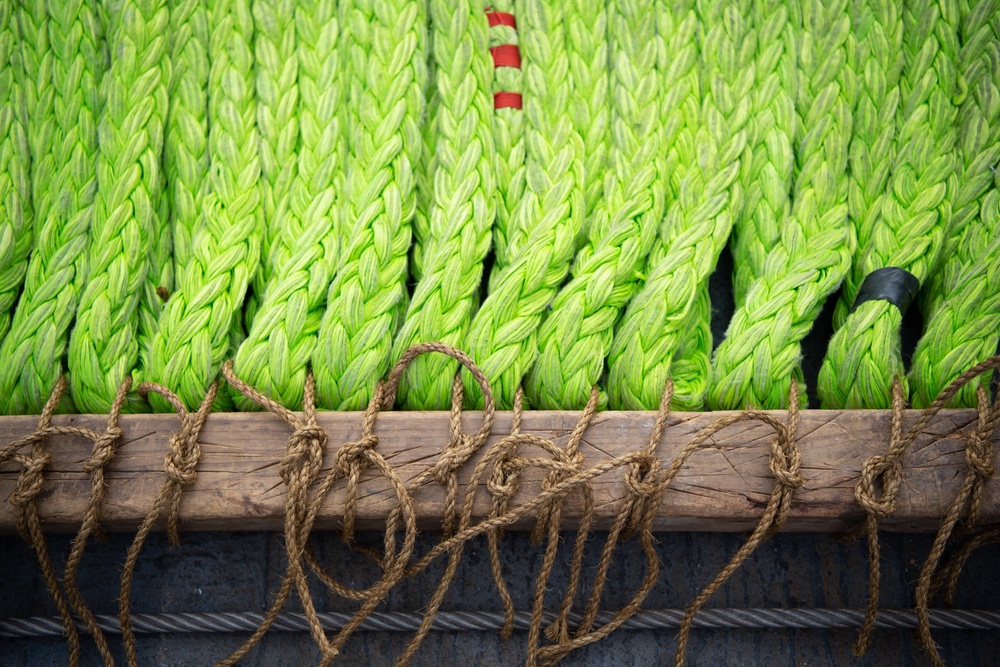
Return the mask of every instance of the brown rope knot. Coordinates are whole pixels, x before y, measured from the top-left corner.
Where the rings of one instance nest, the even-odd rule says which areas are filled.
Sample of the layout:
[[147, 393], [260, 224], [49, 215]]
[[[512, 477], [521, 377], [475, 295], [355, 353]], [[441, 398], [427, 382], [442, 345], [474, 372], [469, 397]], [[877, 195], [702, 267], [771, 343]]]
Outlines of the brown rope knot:
[[869, 513], [882, 518], [889, 516], [894, 512], [896, 499], [902, 483], [902, 465], [899, 457], [892, 457], [885, 455], [874, 455], [866, 460], [862, 466], [859, 482], [855, 488], [855, 497], [858, 503]]
[[183, 487], [189, 486], [195, 482], [197, 475], [196, 467], [200, 456], [200, 445], [196, 442], [192, 442], [189, 434], [183, 432], [187, 429], [182, 428], [181, 432], [172, 434], [169, 439], [169, 448], [164, 461], [164, 469], [171, 481]]
[[24, 455], [17, 455], [10, 457], [24, 466], [23, 470], [18, 477], [16, 487], [9, 497], [9, 502], [16, 507], [25, 507], [32, 502], [42, 490], [44, 480], [43, 471], [52, 461], [52, 456], [46, 451], [28, 456]]
[[93, 450], [90, 457], [83, 463], [83, 471], [90, 475], [99, 470], [103, 470], [112, 460], [123, 435], [122, 429], [117, 426], [109, 426], [104, 433], [99, 435], [95, 440]]
[[978, 476], [984, 479], [990, 479], [996, 475], [996, 468], [993, 460], [995, 455], [992, 434], [983, 434], [980, 430], [975, 430], [970, 434], [965, 453], [967, 464]]
[[451, 444], [443, 450], [439, 458], [431, 469], [435, 481], [441, 485], [447, 485], [451, 476], [457, 472], [480, 447], [480, 440], [463, 432], [454, 436]]
[[646, 452], [639, 454], [636, 460], [627, 470], [625, 476], [625, 484], [631, 494], [637, 499], [647, 499], [661, 492], [659, 476], [659, 458]]
[[280, 463], [279, 472], [281, 478], [286, 484], [290, 484], [293, 474], [298, 470], [304, 470], [308, 479], [313, 479], [322, 466], [322, 459], [329, 437], [325, 429], [314, 423], [307, 423], [298, 427], [289, 438], [285, 455]]
[[368, 460], [368, 452], [378, 446], [379, 438], [375, 435], [367, 435], [357, 441], [344, 443], [334, 454], [333, 466], [340, 476], [347, 477], [353, 469], [366, 467]]

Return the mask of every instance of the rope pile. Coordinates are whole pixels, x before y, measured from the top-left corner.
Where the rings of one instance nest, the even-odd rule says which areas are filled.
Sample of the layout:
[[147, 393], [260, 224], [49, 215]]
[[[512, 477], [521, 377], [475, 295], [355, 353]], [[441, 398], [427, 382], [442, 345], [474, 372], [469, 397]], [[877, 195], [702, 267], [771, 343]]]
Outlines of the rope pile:
[[[0, 0], [0, 414], [40, 414], [37, 433], [3, 448], [1, 459], [24, 467], [14, 502], [63, 619], [71, 647], [78, 647], [74, 614], [84, 622], [108, 661], [108, 646], [75, 586], [75, 573], [104, 498], [103, 470], [121, 442], [116, 420], [122, 412], [175, 411], [181, 422], [166, 462], [167, 481], [125, 562], [121, 626], [130, 663], [135, 661], [128, 583], [143, 541], [162, 516], [173, 539], [183, 490], [197, 475], [199, 429], [212, 410], [268, 410], [293, 431], [280, 471], [288, 492], [285, 532], [289, 568], [273, 608], [236, 660], [257, 641], [296, 590], [325, 663], [398, 582], [447, 555], [445, 573], [403, 663], [426, 634], [470, 538], [484, 534], [496, 565], [501, 530], [518, 516], [538, 512], [535, 537], [547, 545], [529, 626], [529, 662], [549, 665], [633, 617], [656, 580], [650, 511], [685, 461], [715, 430], [740, 420], [761, 420], [777, 432], [769, 452], [776, 488], [748, 544], [690, 606], [681, 626], [680, 661], [693, 614], [764, 539], [779, 530], [801, 480], [795, 434], [798, 411], [809, 403], [800, 347], [830, 297], [841, 289], [816, 392], [823, 407], [893, 409], [892, 446], [869, 464], [858, 490], [873, 569], [870, 605], [857, 650], [866, 647], [878, 605], [878, 520], [892, 513], [906, 449], [921, 425], [945, 405], [978, 408], [978, 423], [968, 442], [968, 472], [916, 590], [921, 641], [933, 655], [926, 610], [936, 580], [948, 597], [967, 551], [938, 568], [957, 530], [967, 546], [995, 538], [955, 528], [965, 512], [975, 524], [984, 482], [994, 474], [992, 436], [998, 413], [989, 386], [1000, 329], [1000, 4], [997, 0], [668, 0], [495, 0], [120, 0]], [[349, 590], [320, 568], [307, 546], [319, 503], [338, 482], [348, 485], [345, 537], [349, 539], [359, 478], [368, 472], [386, 477], [398, 497], [378, 560], [385, 576], [369, 590]], [[586, 608], [571, 628], [588, 520], [574, 542], [570, 585], [543, 643], [544, 592], [559, 547], [560, 501], [572, 492], [590, 506], [589, 481], [614, 468], [627, 468], [628, 499], [610, 531]], [[44, 440], [57, 432], [93, 440], [91, 504], [60, 585], [45, 550], [36, 504], [48, 460]], [[405, 484], [379, 452], [372, 425], [398, 397], [402, 408], [452, 410], [452, 439], [427, 472]], [[594, 414], [602, 408], [660, 410], [647, 449], [586, 470], [577, 447]], [[619, 539], [634, 535], [647, 557], [647, 573], [629, 606], [597, 623], [608, 563]], [[474, 479], [490, 479], [493, 517], [474, 526], [454, 473], [485, 445], [495, 409], [515, 410], [515, 430], [477, 463]], [[732, 409], [662, 470], [654, 454], [671, 408]], [[432, 483], [448, 489], [443, 542], [417, 559], [411, 494]], [[708, 280], [727, 244], [734, 257], [735, 314], [714, 353]], [[340, 446], [333, 471], [320, 470], [329, 437], [316, 424], [317, 409], [365, 410], [361, 439]], [[329, 639], [309, 602], [308, 574], [360, 605], [358, 615]], [[518, 432], [519, 416], [526, 407], [583, 411], [566, 446]], [[109, 414], [106, 433], [50, 426], [56, 410]], [[925, 329], [908, 369], [900, 340], [905, 311], [915, 300]], [[545, 469], [545, 489], [528, 505], [511, 506], [524, 467]], [[457, 421], [464, 406], [486, 410], [482, 430], [466, 435]], [[497, 564], [494, 579], [508, 610], [505, 636], [513, 629], [513, 606]], [[909, 430], [901, 417], [908, 401], [925, 411]], [[787, 410], [782, 421], [760, 410]]]

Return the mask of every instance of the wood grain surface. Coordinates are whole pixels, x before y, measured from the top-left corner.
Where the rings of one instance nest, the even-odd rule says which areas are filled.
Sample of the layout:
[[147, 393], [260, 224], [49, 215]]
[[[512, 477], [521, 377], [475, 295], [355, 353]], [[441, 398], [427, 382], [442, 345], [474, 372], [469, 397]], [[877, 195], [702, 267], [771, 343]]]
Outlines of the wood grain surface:
[[[274, 416], [257, 413], [215, 413], [210, 416], [201, 435], [202, 455], [195, 484], [184, 492], [181, 515], [183, 530], [275, 530], [281, 527], [286, 492], [277, 471], [291, 429]], [[755, 421], [725, 427], [693, 454], [663, 498], [656, 521], [657, 530], [744, 531], [754, 525], [774, 484], [768, 468], [768, 444], [774, 431]], [[812, 411], [801, 412], [798, 434], [805, 485], [796, 493], [786, 531], [833, 532], [850, 527], [862, 516], [853, 494], [863, 460], [887, 448], [889, 411]], [[942, 411], [916, 439], [904, 460], [904, 482], [895, 515], [882, 523], [887, 530], [935, 531], [965, 474], [964, 435], [976, 418], [973, 410]], [[163, 463], [169, 437], [180, 425], [176, 415], [129, 415], [122, 418], [123, 442], [107, 474], [109, 489], [102, 515], [104, 527], [120, 531], [134, 529], [151, 506], [164, 481]], [[92, 448], [87, 440], [60, 436], [46, 443], [53, 457], [38, 504], [47, 532], [75, 531], [86, 506], [90, 483], [81, 466]], [[379, 448], [406, 482], [434, 462], [449, 439], [447, 413], [387, 412], [378, 417]], [[644, 412], [606, 412], [596, 415], [580, 446], [589, 466], [644, 447], [656, 415]], [[369, 473], [363, 479], [357, 517], [360, 527], [377, 528], [395, 503], [387, 482]], [[695, 434], [723, 413], [675, 413], [657, 451], [666, 464]], [[615, 470], [592, 481], [598, 527], [606, 527], [615, 515], [625, 494], [624, 470]], [[577, 412], [525, 412], [521, 429], [564, 444], [578, 417]], [[337, 445], [359, 438], [361, 413], [321, 413], [319, 420], [331, 437], [324, 464], [329, 467]], [[443, 511], [444, 490], [431, 485], [415, 492], [415, 507], [422, 529], [439, 527]], [[35, 417], [0, 417], [0, 445], [34, 430]], [[318, 528], [339, 526], [345, 492], [341, 482], [326, 500]], [[990, 481], [985, 489], [983, 522], [1000, 521], [1000, 481]], [[54, 418], [54, 423], [104, 430], [105, 416], [65, 415]], [[10, 462], [0, 465], [0, 498], [6, 499], [14, 488], [19, 468]], [[543, 472], [528, 470], [515, 504], [538, 493]], [[0, 505], [0, 532], [13, 533], [17, 522], [14, 508], [4, 501]], [[566, 527], [572, 527], [582, 508], [578, 492], [567, 499], [563, 515]], [[489, 444], [510, 432], [511, 414], [499, 412]], [[477, 519], [488, 513], [490, 496], [483, 488], [474, 507]], [[480, 425], [481, 413], [465, 412], [462, 427], [470, 434]], [[462, 494], [471, 463], [459, 473]], [[911, 411], [906, 420], [912, 424], [918, 414]], [[526, 519], [517, 528], [531, 527]]]

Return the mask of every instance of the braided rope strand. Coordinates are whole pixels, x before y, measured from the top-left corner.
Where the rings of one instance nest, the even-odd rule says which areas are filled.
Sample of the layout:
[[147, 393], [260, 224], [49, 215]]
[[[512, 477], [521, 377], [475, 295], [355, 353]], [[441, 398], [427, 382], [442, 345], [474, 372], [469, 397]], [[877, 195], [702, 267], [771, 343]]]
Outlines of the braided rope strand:
[[792, 185], [795, 160], [793, 148], [797, 123], [795, 111], [796, 71], [796, 48], [786, 0], [770, 0], [763, 3], [754, 3], [752, 20], [757, 37], [755, 79], [753, 91], [753, 114], [756, 130], [751, 146], [751, 168], [745, 180], [744, 212], [736, 218], [730, 238], [731, 251], [735, 260], [732, 280], [735, 306], [741, 306], [753, 282], [763, 274], [767, 256], [780, 237], [782, 226], [790, 214]]
[[[697, 5], [700, 52], [699, 81], [694, 87], [684, 128], [671, 146], [668, 160], [675, 165], [670, 178], [672, 197], [661, 232], [646, 264], [647, 279], [629, 305], [616, 333], [610, 357], [608, 383], [614, 407], [651, 409], [659, 403], [662, 385], [675, 374], [671, 366], [685, 333], [691, 328], [692, 305], [704, 289], [743, 205], [742, 172], [748, 171], [752, 161], [748, 148], [754, 133], [751, 112], [751, 92], [755, 77], [754, 54], [757, 39], [748, 26], [749, 2], [738, 4], [704, 2]], [[707, 375], [701, 375], [702, 383], [689, 377], [684, 384], [696, 393], [685, 396], [675, 393], [675, 406], [694, 410], [701, 406], [707, 386]], [[707, 356], [711, 341], [703, 353]]]
[[149, 246], [159, 231], [160, 163], [167, 106], [167, 82], [170, 70], [165, 58], [169, 15], [166, 0], [129, 0], [124, 4], [111, 31], [112, 50], [115, 55], [104, 81], [106, 101], [100, 120], [100, 148], [97, 161], [97, 188], [87, 250], [88, 280], [80, 298], [75, 325], [69, 343], [68, 358], [73, 399], [79, 410], [92, 413], [109, 411], [121, 383], [136, 365], [138, 354], [138, 310], [150, 268]]
[[[509, 263], [508, 250], [508, 232], [510, 221], [519, 205], [526, 188], [526, 148], [524, 139], [525, 115], [521, 108], [503, 107], [494, 110], [493, 121], [495, 152], [495, 176], [497, 191], [497, 215], [494, 227], [495, 269], [491, 277]], [[494, 68], [493, 89], [494, 95], [507, 93], [520, 95], [523, 91], [523, 73], [520, 67], [498, 66]], [[520, 39], [517, 28], [500, 23], [489, 28], [491, 49], [503, 45], [519, 47]], [[496, 0], [489, 10], [513, 15], [514, 0]]]
[[857, 242], [851, 269], [846, 275], [834, 313], [834, 327], [839, 328], [843, 323], [865, 277], [863, 260], [882, 212], [882, 206], [896, 153], [896, 120], [900, 99], [899, 83], [903, 64], [901, 56], [903, 27], [901, 0], [852, 0], [851, 12], [854, 17], [855, 48], [848, 50], [848, 65], [858, 76], [858, 97], [849, 157], [848, 215], [854, 228]]
[[297, 151], [299, 143], [298, 112], [298, 63], [296, 45], [295, 12], [294, 0], [255, 0], [253, 4], [254, 26], [254, 66], [257, 101], [257, 124], [260, 143], [261, 195], [264, 229], [261, 239], [261, 260], [253, 282], [253, 289], [246, 307], [245, 324], [250, 327], [272, 277], [287, 257], [287, 249], [271, 251], [289, 225], [298, 226], [290, 210], [289, 199], [297, 168]]
[[962, 96], [957, 122], [959, 129], [957, 151], [960, 162], [959, 178], [953, 201], [953, 213], [950, 226], [943, 245], [940, 266], [929, 274], [921, 308], [926, 321], [932, 319], [943, 301], [949, 299], [958, 276], [968, 264], [979, 260], [984, 246], [963, 238], [967, 233], [980, 238], [981, 230], [971, 229], [969, 223], [979, 216], [985, 194], [993, 187], [996, 168], [1000, 162], [1000, 48], [1000, 4], [995, 0], [981, 0], [973, 4], [960, 0], [961, 26], [960, 30], [961, 46], [957, 64]]
[[[398, 358], [414, 344], [429, 340], [450, 344], [462, 344], [477, 301], [484, 259], [491, 245], [493, 223], [496, 213], [491, 83], [493, 76], [489, 53], [487, 21], [478, 0], [468, 0], [457, 8], [450, 0], [432, 0], [430, 5], [439, 102], [437, 113], [435, 196], [431, 208], [423, 274], [416, 287], [403, 324], [394, 344], [393, 356]], [[444, 354], [416, 358], [398, 393], [404, 404], [417, 409], [445, 409], [450, 405], [456, 362]]]
[[[36, 94], [29, 95], [29, 127], [33, 155], [45, 156], [33, 163], [33, 199], [36, 217], [35, 242], [25, 278], [23, 290], [8, 333], [0, 348], [0, 357], [6, 361], [0, 372], [0, 414], [39, 413], [62, 371], [68, 332], [86, 273], [86, 245], [96, 187], [97, 121], [101, 111], [100, 82], [104, 67], [103, 32], [94, 3], [77, 0], [49, 4], [50, 15], [46, 21], [44, 2], [37, 0], [22, 11], [26, 76], [41, 74], [51, 68], [51, 97], [45, 81], [37, 78]], [[48, 28], [45, 38], [39, 33], [46, 22]], [[52, 122], [45, 122], [50, 113]]]
[[388, 370], [392, 341], [406, 304], [407, 256], [415, 207], [415, 171], [423, 147], [420, 126], [424, 119], [426, 63], [423, 51], [426, 8], [423, 0], [398, 0], [376, 3], [371, 0], [358, 0], [345, 7], [352, 80], [350, 95], [351, 151], [348, 181], [347, 220], [352, 224], [335, 278], [329, 288], [327, 308], [322, 320], [314, 359], [319, 405], [336, 409], [362, 409], [369, 401], [379, 378]]
[[[984, 196], [979, 215], [972, 220], [961, 244], [970, 246], [960, 252], [970, 260], [950, 283], [947, 298], [943, 300], [928, 323], [914, 353], [910, 377], [914, 407], [923, 408], [933, 402], [937, 395], [968, 368], [995, 353], [1000, 337], [1000, 190], [993, 188]], [[989, 386], [992, 377], [985, 373], [978, 382], [971, 382], [964, 386], [947, 405], [951, 407], [974, 407], [977, 403], [976, 388]]]
[[[521, 7], [518, 19], [522, 37], [525, 97], [526, 188], [507, 230], [507, 265], [495, 264], [487, 297], [471, 325], [466, 347], [490, 382], [498, 405], [507, 410], [513, 404], [515, 392], [537, 356], [537, 329], [546, 310], [567, 272], [584, 216], [582, 160], [583, 142], [574, 128], [569, 108], [572, 90], [566, 47], [562, 4], [551, 0], [529, 0]], [[467, 401], [473, 405], [482, 403], [481, 390], [466, 376]]]
[[613, 104], [611, 166], [602, 199], [598, 200], [586, 245], [577, 254], [572, 269], [572, 280], [560, 290], [538, 334], [540, 354], [525, 385], [529, 399], [543, 409], [581, 409], [588, 401], [591, 389], [602, 375], [616, 320], [636, 288], [640, 269], [654, 241], [664, 209], [665, 165], [660, 144], [660, 75], [656, 65], [663, 57], [664, 44], [650, 18], [654, 11], [654, 2], [621, 0], [610, 5], [609, 19], [613, 63], [612, 92]]
[[[897, 157], [882, 206], [882, 216], [872, 234], [870, 247], [864, 256], [862, 276], [884, 267], [901, 267], [922, 283], [935, 267], [951, 217], [951, 203], [956, 190], [955, 111], [953, 100], [956, 88], [955, 65], [958, 53], [958, 3], [915, 0], [904, 4], [903, 23], [904, 67], [900, 81], [901, 108], [897, 118]], [[875, 300], [864, 302], [848, 316], [831, 341], [819, 375], [819, 392], [823, 407], [836, 409], [887, 408], [891, 405], [891, 386], [898, 377], [903, 384], [904, 394], [908, 392], [901, 355], [900, 328], [903, 313], [888, 301]]]
[[[230, 348], [230, 330], [259, 262], [262, 223], [260, 212], [259, 159], [253, 72], [253, 20], [248, 0], [214, 0], [209, 3], [210, 26], [209, 145], [211, 160], [209, 191], [205, 194], [203, 218], [193, 244], [193, 255], [177, 290], [164, 307], [157, 330], [143, 358], [142, 371], [145, 380], [158, 382], [174, 390], [190, 410], [199, 406]], [[166, 403], [151, 397], [155, 409], [170, 410]]]
[[22, 43], [14, 3], [10, 0], [4, 0], [0, 5], [0, 341], [4, 338], [10, 326], [11, 313], [24, 279], [32, 244], [31, 161], [28, 128], [27, 102], [24, 87], [34, 85], [26, 81], [21, 50]]
[[[298, 169], [291, 187], [289, 202], [290, 210], [280, 234], [275, 238], [271, 253], [275, 266], [263, 299], [247, 335], [236, 353], [234, 369], [239, 377], [283, 405], [297, 410], [302, 404], [308, 362], [312, 356], [339, 245], [341, 229], [336, 201], [343, 189], [346, 160], [346, 136], [342, 113], [346, 81], [341, 62], [342, 35], [335, 0], [299, 0], [295, 8], [299, 99], [299, 132]], [[238, 393], [235, 404], [242, 410], [253, 409], [257, 405]]]
[[[847, 63], [851, 23], [846, 0], [824, 5], [806, 0], [790, 8], [798, 36], [800, 65], [796, 109], [799, 119], [796, 136], [796, 170], [793, 208], [777, 244], [765, 261], [764, 273], [751, 285], [744, 302], [736, 309], [725, 338], [715, 352], [713, 383], [708, 402], [712, 409], [735, 409], [753, 405], [768, 409], [786, 408], [792, 381], [804, 386], [801, 367], [801, 342], [818, 316], [827, 296], [836, 290], [850, 266], [855, 236], [847, 215], [848, 180], [847, 167], [855, 92], [854, 74]], [[798, 399], [805, 405], [804, 390]]]
[[169, 107], [164, 149], [164, 172], [166, 176], [172, 238], [175, 287], [180, 288], [184, 269], [192, 262], [193, 240], [198, 230], [207, 184], [209, 163], [207, 122], [209, 66], [208, 53], [209, 31], [207, 9], [203, 0], [183, 0], [171, 4], [170, 17], [172, 74], [168, 93]]

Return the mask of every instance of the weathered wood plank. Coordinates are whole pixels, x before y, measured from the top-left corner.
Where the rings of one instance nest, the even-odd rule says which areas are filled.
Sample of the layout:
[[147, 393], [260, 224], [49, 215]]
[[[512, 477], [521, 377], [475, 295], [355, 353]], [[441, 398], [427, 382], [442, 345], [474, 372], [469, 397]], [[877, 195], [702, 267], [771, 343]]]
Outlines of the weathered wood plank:
[[[277, 470], [290, 430], [273, 415], [252, 413], [216, 413], [209, 418], [202, 433], [202, 457], [196, 483], [183, 495], [182, 516], [184, 530], [243, 530], [280, 529], [285, 495]], [[772, 429], [756, 422], [735, 424], [720, 432], [693, 455], [665, 495], [656, 520], [657, 530], [743, 531], [754, 525], [773, 486], [766, 459]], [[850, 527], [862, 515], [852, 493], [864, 459], [886, 448], [890, 413], [883, 411], [803, 411], [799, 429], [805, 486], [797, 492], [786, 530], [830, 532]], [[904, 461], [905, 480], [896, 515], [883, 523], [888, 530], [934, 531], [950, 503], [965, 469], [963, 436], [976, 417], [972, 410], [944, 410], [919, 436]], [[151, 506], [164, 480], [163, 462], [169, 436], [179, 426], [175, 415], [134, 415], [121, 418], [125, 440], [107, 474], [109, 490], [103, 512], [103, 524], [110, 530], [132, 530]], [[83, 440], [61, 436], [48, 444], [54, 458], [38, 505], [48, 531], [75, 531], [86, 505], [90, 482], [81, 467], [92, 446]], [[376, 429], [382, 453], [388, 457], [406, 482], [435, 460], [448, 438], [447, 414], [394, 412], [380, 415]], [[609, 412], [597, 414], [580, 447], [588, 466], [643, 447], [656, 417], [650, 412]], [[657, 452], [666, 463], [699, 431], [722, 413], [676, 413]], [[358, 518], [361, 527], [378, 526], [394, 503], [386, 481], [368, 476], [363, 483]], [[564, 444], [578, 417], [575, 412], [525, 412], [522, 429]], [[607, 526], [624, 498], [623, 471], [617, 470], [593, 481], [598, 525]], [[360, 413], [322, 413], [319, 422], [331, 435], [325, 465], [330, 465], [336, 445], [359, 438]], [[416, 511], [424, 528], [440, 526], [444, 494], [440, 487], [427, 487], [415, 493]], [[34, 417], [0, 418], [0, 445], [34, 430]], [[331, 528], [339, 524], [344, 493], [341, 483], [327, 500], [318, 527]], [[1000, 521], [1000, 482], [987, 483], [983, 521]], [[56, 416], [54, 423], [103, 430], [104, 416]], [[9, 462], [0, 466], [0, 498], [6, 499], [14, 487], [19, 469]], [[539, 491], [542, 473], [529, 471], [516, 502], [522, 502]], [[16, 524], [14, 509], [4, 501], [0, 505], [0, 532], [12, 532]], [[509, 432], [511, 415], [499, 412], [490, 444]], [[579, 516], [581, 505], [576, 494], [568, 499], [564, 513], [567, 527]], [[469, 412], [462, 418], [466, 432], [475, 431], [482, 414]], [[483, 489], [476, 506], [477, 518], [488, 512], [489, 495]], [[462, 489], [472, 466], [460, 473]]]

